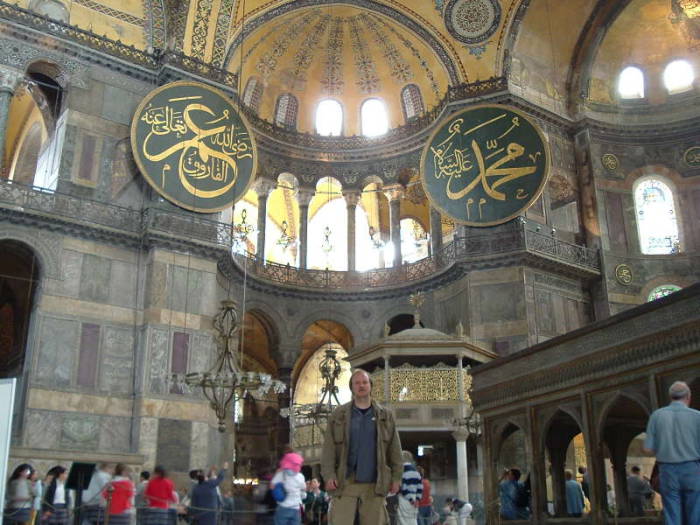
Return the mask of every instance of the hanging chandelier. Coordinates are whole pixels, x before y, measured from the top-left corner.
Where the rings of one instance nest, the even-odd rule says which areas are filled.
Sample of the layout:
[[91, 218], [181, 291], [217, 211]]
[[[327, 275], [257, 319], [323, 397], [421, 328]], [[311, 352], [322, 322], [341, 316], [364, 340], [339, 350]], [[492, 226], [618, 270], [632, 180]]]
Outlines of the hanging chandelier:
[[249, 235], [255, 231], [255, 225], [247, 223], [247, 209], [243, 208], [241, 212], [241, 222], [232, 224], [232, 252], [237, 253], [242, 253], [247, 248], [246, 243]]
[[332, 232], [329, 226], [326, 226], [323, 233], [324, 238], [322, 242], [321, 247], [322, 251], [329, 255], [333, 250], [333, 246], [330, 238], [332, 234]]
[[321, 398], [317, 403], [301, 404], [291, 404], [289, 408], [282, 409], [280, 413], [284, 417], [290, 417], [293, 422], [293, 426], [316, 425], [323, 422], [328, 418], [335, 408], [341, 404], [338, 397], [339, 388], [336, 384], [342, 370], [341, 365], [337, 358], [338, 351], [329, 344], [324, 353], [324, 357], [319, 364], [318, 368], [323, 382], [321, 390]]
[[226, 430], [226, 419], [233, 401], [241, 398], [248, 392], [264, 395], [271, 391], [277, 394], [283, 393], [286, 387], [284, 383], [272, 378], [271, 374], [241, 370], [239, 363], [240, 355], [237, 345], [240, 326], [235, 300], [224, 300], [220, 309], [213, 322], [216, 335], [217, 358], [213, 366], [207, 371], [198, 371], [172, 375], [172, 382], [180, 391], [189, 393], [200, 388], [217, 417], [220, 433]]
[[288, 224], [286, 220], [283, 220], [282, 225], [282, 233], [277, 241], [277, 245], [281, 246], [284, 251], [291, 245], [295, 243], [296, 239], [295, 237], [288, 234]]

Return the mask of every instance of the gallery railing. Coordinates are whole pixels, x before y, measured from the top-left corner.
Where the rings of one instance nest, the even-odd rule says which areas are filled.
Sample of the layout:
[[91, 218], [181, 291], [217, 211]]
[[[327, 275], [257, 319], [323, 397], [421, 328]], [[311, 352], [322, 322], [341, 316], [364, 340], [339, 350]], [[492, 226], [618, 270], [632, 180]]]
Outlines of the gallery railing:
[[[531, 256], [561, 264], [592, 276], [600, 274], [600, 264], [597, 252], [534, 230], [530, 224], [522, 220], [516, 220], [489, 232], [459, 236], [436, 253], [419, 261], [394, 267], [357, 272], [306, 269], [261, 260], [254, 255], [234, 254], [234, 261], [257, 278], [273, 283], [301, 288], [357, 290], [395, 287], [433, 277], [456, 263], [468, 263], [506, 255]], [[174, 243], [192, 244], [229, 254], [233, 243], [231, 225], [191, 214], [151, 207], [142, 210], [124, 207], [59, 192], [23, 185], [0, 178], [0, 207], [6, 215], [20, 215], [49, 223], [55, 228], [60, 222], [107, 233], [126, 235], [140, 241], [149, 239], [170, 240]]]

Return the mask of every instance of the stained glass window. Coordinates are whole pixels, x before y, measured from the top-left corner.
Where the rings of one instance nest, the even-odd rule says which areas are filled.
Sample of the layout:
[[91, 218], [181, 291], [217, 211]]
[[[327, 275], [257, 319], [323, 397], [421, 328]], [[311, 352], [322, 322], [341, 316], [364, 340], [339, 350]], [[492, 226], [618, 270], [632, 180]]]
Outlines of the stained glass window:
[[275, 114], [275, 123], [279, 126], [295, 129], [296, 125], [298, 109], [298, 100], [292, 95], [288, 93], [279, 96], [277, 102]]
[[409, 84], [403, 88], [401, 93], [403, 110], [406, 121], [418, 116], [424, 112], [424, 105], [420, 90], [415, 84]]
[[380, 99], [369, 99], [362, 103], [361, 111], [362, 135], [369, 137], [375, 137], [385, 134], [388, 130], [388, 118], [385, 105]]
[[664, 70], [663, 77], [664, 84], [668, 92], [672, 94], [690, 90], [694, 80], [694, 73], [691, 64], [685, 60], [676, 60], [669, 63]]
[[644, 74], [640, 68], [632, 66], [624, 68], [619, 77], [618, 84], [618, 91], [621, 97], [625, 99], [635, 99], [644, 98], [645, 89], [644, 88]]
[[260, 101], [262, 97], [262, 86], [257, 77], [251, 77], [247, 82], [243, 97], [243, 104], [257, 113], [259, 109]]
[[343, 111], [339, 102], [331, 99], [327, 99], [320, 102], [317, 109], [315, 122], [316, 126], [316, 130], [318, 134], [326, 136], [338, 136], [342, 133], [343, 117]]
[[641, 252], [645, 254], [667, 254], [678, 253], [680, 247], [678, 229], [673, 194], [669, 186], [657, 178], [647, 178], [638, 183], [635, 189], [634, 197]]
[[647, 300], [652, 301], [666, 296], [677, 291], [681, 290], [681, 287], [671, 284], [667, 284], [656, 287], [650, 292]]

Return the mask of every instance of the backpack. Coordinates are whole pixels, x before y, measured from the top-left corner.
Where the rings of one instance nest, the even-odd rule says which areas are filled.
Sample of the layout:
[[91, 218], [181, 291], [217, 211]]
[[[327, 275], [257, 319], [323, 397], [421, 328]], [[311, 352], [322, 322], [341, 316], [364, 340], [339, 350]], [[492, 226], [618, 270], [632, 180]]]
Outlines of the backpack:
[[515, 503], [516, 507], [521, 508], [525, 508], [529, 507], [530, 501], [530, 492], [529, 488], [525, 486], [526, 485], [518, 482], [516, 492]]
[[286, 480], [286, 475], [287, 474], [283, 473], [283, 481], [275, 484], [272, 488], [271, 492], [273, 497], [276, 502], [281, 502], [285, 500], [287, 495], [287, 492], [284, 485], [284, 480]]

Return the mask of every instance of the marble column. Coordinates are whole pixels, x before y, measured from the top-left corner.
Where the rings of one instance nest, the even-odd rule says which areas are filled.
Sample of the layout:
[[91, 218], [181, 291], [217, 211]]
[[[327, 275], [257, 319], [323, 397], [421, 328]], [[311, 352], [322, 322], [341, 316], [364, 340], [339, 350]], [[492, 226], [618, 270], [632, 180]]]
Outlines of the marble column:
[[342, 192], [346, 201], [347, 213], [347, 257], [348, 263], [347, 267], [348, 271], [355, 271], [356, 267], [356, 220], [356, 209], [361, 197], [361, 192], [357, 190], [346, 190]]
[[5, 167], [9, 170], [9, 166], [4, 166], [5, 143], [5, 139], [10, 103], [15, 90], [24, 76], [23, 72], [4, 66], [0, 66], [0, 176], [5, 175]]
[[457, 466], [456, 464], [458, 485], [457, 497], [463, 501], [469, 501], [468, 494], [468, 476], [467, 439], [469, 435], [468, 429], [460, 427], [451, 434], [455, 440], [456, 444]]
[[297, 194], [297, 198], [299, 209], [299, 243], [298, 247], [299, 251], [299, 268], [307, 268], [308, 242], [308, 218], [309, 204], [315, 193], [315, 190], [311, 189], [299, 188]]
[[403, 186], [397, 185], [388, 186], [384, 187], [384, 192], [389, 202], [390, 212], [390, 236], [394, 251], [393, 255], [394, 257], [393, 266], [398, 268], [402, 263], [400, 228], [400, 205], [404, 190]]
[[255, 184], [255, 190], [258, 196], [257, 239], [257, 245], [256, 256], [260, 262], [264, 262], [265, 258], [266, 223], [267, 213], [267, 202], [270, 194], [277, 184], [267, 179], [259, 178]]
[[442, 228], [440, 211], [432, 207], [430, 209], [430, 231], [431, 249], [433, 257], [441, 251], [443, 243], [442, 242]]

